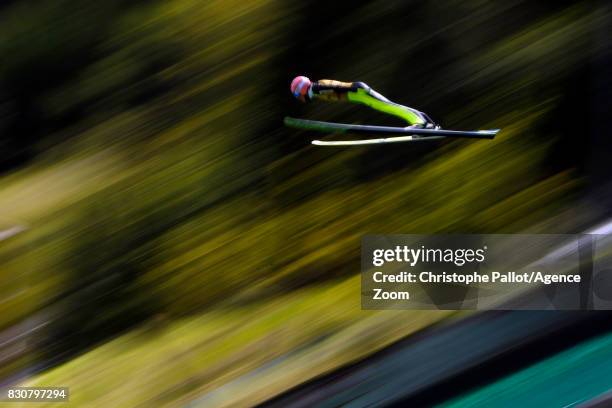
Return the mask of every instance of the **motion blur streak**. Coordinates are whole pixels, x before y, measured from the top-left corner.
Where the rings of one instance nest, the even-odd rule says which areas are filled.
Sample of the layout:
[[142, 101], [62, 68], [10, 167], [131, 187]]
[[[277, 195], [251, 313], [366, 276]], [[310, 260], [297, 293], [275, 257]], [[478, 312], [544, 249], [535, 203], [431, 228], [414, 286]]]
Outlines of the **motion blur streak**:
[[[0, 302], [0, 384], [69, 386], [72, 406], [248, 406], [262, 402], [309, 379], [355, 361], [455, 313], [447, 312], [364, 312], [359, 305], [359, 244], [366, 233], [415, 233], [574, 232], [587, 230], [610, 216], [612, 193], [610, 157], [610, 6], [605, 2], [568, 2], [394, 1], [352, 2], [256, 0], [165, 0], [82, 2], [74, 0], [14, 1], [0, 4]], [[288, 89], [292, 77], [302, 74], [313, 77], [366, 82], [391, 99], [423, 110], [448, 129], [503, 128], [494, 142], [450, 141], [429, 144], [322, 150], [310, 145], [311, 134], [282, 127], [284, 115], [342, 122], [398, 125], [362, 107], [295, 103]]]

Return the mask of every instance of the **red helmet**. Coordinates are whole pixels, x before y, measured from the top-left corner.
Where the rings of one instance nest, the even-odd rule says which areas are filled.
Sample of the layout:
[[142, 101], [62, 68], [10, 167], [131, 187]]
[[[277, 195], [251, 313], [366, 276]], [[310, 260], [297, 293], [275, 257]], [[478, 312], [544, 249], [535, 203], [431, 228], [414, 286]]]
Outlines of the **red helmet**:
[[298, 76], [291, 81], [291, 86], [290, 88], [293, 95], [298, 99], [303, 102], [305, 102], [307, 97], [308, 92], [312, 83], [308, 77], [302, 76]]

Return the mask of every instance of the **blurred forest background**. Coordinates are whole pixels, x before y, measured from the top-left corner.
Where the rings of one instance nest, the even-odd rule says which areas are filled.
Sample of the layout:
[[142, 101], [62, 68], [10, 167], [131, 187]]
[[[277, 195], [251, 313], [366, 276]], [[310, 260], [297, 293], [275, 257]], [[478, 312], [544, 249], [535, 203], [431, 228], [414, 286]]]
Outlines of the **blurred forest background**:
[[[0, 380], [72, 387], [72, 402], [102, 406], [160, 405], [198, 401], [219, 405], [252, 404], [305, 380], [370, 353], [452, 313], [445, 312], [364, 312], [359, 305], [359, 252], [361, 236], [368, 233], [410, 233], [579, 232], [610, 213], [612, 169], [609, 164], [610, 14], [607, 2], [372, 1], [367, 3], [215, 0], [119, 1], [32, 0], [2, 2], [0, 15], [0, 232]], [[440, 143], [346, 149], [323, 149], [310, 146], [311, 135], [282, 127], [284, 115], [357, 123], [398, 124], [363, 107], [329, 104], [300, 105], [288, 91], [292, 77], [299, 75], [365, 82], [392, 100], [423, 110], [447, 129], [503, 128], [495, 141], [445, 141]], [[218, 391], [239, 378], [241, 391], [229, 394]]]

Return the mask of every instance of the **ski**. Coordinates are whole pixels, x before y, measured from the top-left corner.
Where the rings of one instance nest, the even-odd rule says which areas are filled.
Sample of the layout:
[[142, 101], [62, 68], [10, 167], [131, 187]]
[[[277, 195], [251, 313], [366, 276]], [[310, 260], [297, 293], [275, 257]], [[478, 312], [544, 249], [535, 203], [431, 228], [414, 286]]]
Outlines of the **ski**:
[[415, 136], [400, 136], [398, 137], [355, 140], [344, 140], [340, 141], [338, 140], [332, 141], [314, 140], [310, 143], [314, 145], [323, 146], [356, 146], [361, 145], [384, 144], [390, 143], [411, 142], [429, 141], [445, 139], [445, 136], [427, 136], [423, 137]]
[[[331, 133], [356, 133], [376, 135], [413, 135], [425, 136], [490, 139], [493, 139], [500, 129], [465, 131], [438, 129], [424, 129], [408, 127], [392, 127], [386, 126], [364, 125], [347, 124], [317, 121], [285, 117], [284, 122], [286, 126], [300, 129]], [[395, 138], [388, 138], [384, 139], [370, 139], [376, 142], [364, 143], [359, 144], [389, 143], [407, 141], [415, 141], [420, 138], [401, 139]], [[353, 144], [360, 141], [345, 141]], [[324, 145], [321, 143], [314, 143], [318, 145]], [[325, 145], [329, 145], [328, 141]]]

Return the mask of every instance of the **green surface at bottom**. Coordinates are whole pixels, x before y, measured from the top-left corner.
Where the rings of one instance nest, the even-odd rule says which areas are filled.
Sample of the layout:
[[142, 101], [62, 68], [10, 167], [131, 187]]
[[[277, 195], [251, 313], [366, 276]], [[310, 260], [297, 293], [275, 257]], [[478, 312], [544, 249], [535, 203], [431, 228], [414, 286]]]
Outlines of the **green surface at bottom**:
[[565, 351], [487, 386], [466, 394], [440, 405], [440, 407], [524, 407], [573, 407], [604, 393], [612, 388], [612, 333], [580, 344], [569, 350]]

